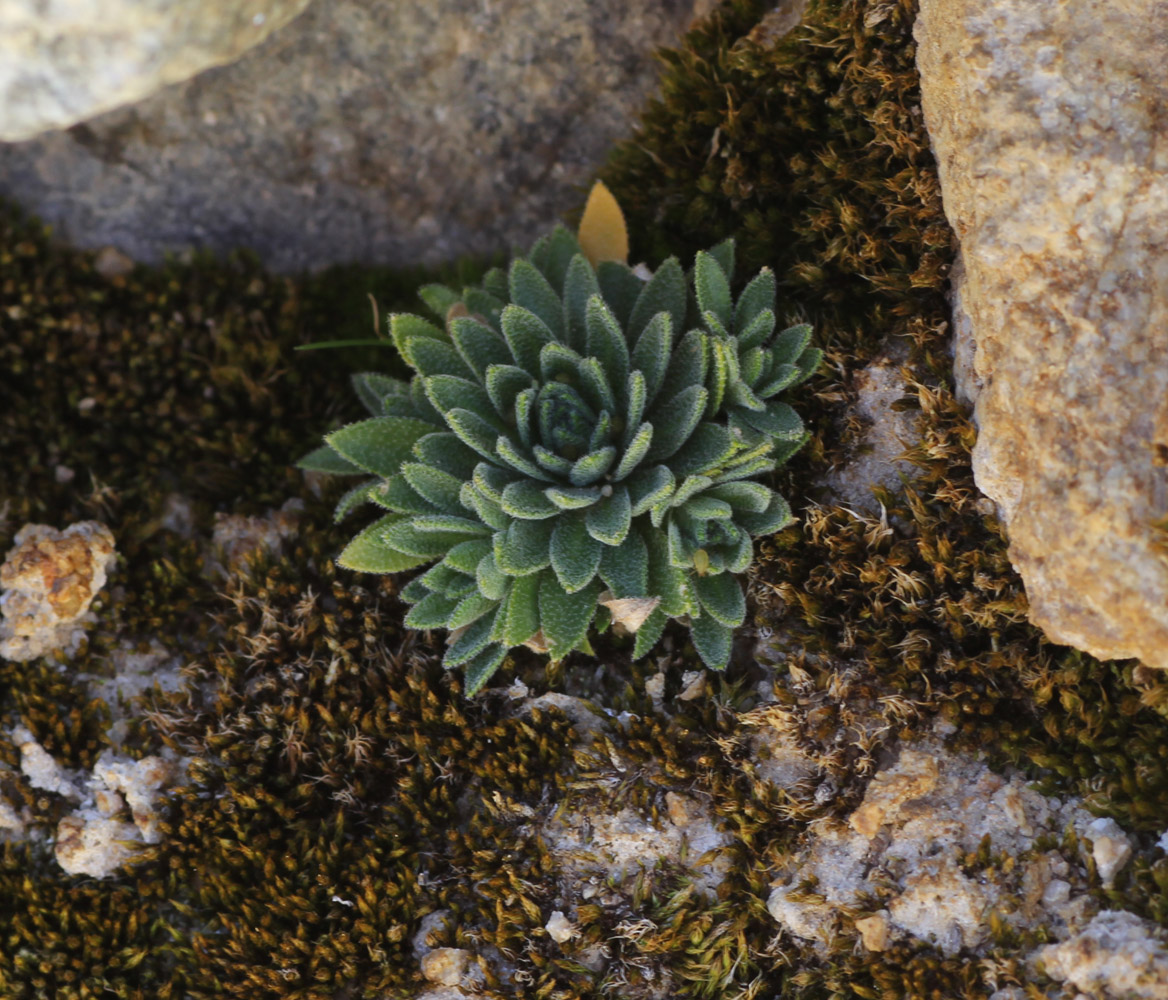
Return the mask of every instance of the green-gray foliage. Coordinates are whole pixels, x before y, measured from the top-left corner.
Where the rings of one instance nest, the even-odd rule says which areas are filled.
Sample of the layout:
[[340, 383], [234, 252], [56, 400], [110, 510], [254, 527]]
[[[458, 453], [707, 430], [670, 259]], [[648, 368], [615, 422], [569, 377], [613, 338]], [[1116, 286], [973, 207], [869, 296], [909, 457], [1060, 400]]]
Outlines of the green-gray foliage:
[[[689, 277], [673, 257], [648, 278], [619, 262], [589, 263], [574, 236], [560, 227], [504, 272], [496, 268], [460, 296], [446, 287], [428, 286], [420, 293], [440, 323], [409, 314], [390, 317], [392, 342], [416, 374], [409, 383], [370, 373], [354, 377], [355, 388], [373, 417], [335, 430], [300, 466], [324, 472], [372, 475], [341, 499], [338, 519], [366, 500], [386, 512], [350, 542], [338, 561], [350, 569], [387, 574], [436, 563], [404, 588], [409, 627], [451, 629], [445, 663], [466, 668], [468, 693], [479, 691], [512, 646], [527, 644], [558, 659], [577, 649], [589, 651], [588, 632], [616, 620], [636, 630], [635, 657], [656, 644], [669, 617], [688, 621], [696, 650], [709, 667], [724, 668], [746, 605], [736, 575], [752, 563], [752, 537], [777, 531], [792, 519], [785, 499], [753, 478], [776, 469], [807, 437], [799, 416], [779, 395], [811, 375], [821, 359], [805, 324], [776, 332], [775, 278], [765, 269], [732, 299], [733, 242], [699, 253]], [[601, 603], [641, 598], [631, 606]]]

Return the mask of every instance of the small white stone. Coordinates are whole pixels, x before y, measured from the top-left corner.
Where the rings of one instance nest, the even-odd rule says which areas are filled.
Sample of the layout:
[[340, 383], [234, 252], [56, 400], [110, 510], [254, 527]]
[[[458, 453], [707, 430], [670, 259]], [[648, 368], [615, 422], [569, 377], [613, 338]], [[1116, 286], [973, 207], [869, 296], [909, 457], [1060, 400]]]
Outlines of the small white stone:
[[1085, 831], [1085, 836], [1092, 841], [1092, 852], [1097, 870], [1105, 886], [1111, 886], [1115, 876], [1131, 858], [1133, 851], [1132, 843], [1113, 818], [1099, 818], [1088, 824]]
[[421, 973], [427, 980], [446, 986], [457, 986], [467, 973], [472, 956], [470, 952], [459, 948], [436, 948], [421, 958]]
[[1071, 886], [1068, 882], [1060, 879], [1052, 879], [1044, 889], [1042, 897], [1043, 907], [1051, 908], [1064, 903], [1070, 898]]
[[574, 924], [566, 918], [562, 911], [556, 910], [551, 915], [544, 928], [552, 938], [559, 944], [563, 944], [578, 936], [579, 932]]

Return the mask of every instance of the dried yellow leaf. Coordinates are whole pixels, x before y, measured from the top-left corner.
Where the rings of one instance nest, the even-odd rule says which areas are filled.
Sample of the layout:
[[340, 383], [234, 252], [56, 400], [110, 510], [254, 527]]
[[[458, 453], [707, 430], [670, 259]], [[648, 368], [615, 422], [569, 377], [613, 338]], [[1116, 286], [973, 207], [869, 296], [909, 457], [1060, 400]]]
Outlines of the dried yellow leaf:
[[614, 196], [602, 182], [597, 181], [590, 192], [578, 231], [578, 238], [583, 253], [595, 268], [600, 261], [611, 260], [627, 263], [629, 251], [627, 228], [622, 211]]

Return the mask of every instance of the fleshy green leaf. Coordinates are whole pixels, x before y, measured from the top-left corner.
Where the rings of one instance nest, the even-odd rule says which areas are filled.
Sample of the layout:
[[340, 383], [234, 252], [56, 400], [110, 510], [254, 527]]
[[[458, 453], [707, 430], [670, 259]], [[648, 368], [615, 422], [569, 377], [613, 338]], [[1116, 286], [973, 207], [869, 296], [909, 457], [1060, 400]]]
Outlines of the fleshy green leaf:
[[611, 445], [583, 456], [574, 463], [569, 474], [569, 480], [574, 486], [581, 487], [592, 485], [611, 467], [616, 455], [616, 449]]
[[503, 511], [499, 503], [489, 497], [471, 483], [464, 483], [460, 495], [463, 505], [469, 509], [474, 510], [482, 522], [497, 531], [502, 531], [509, 527], [512, 521], [511, 517]]
[[494, 330], [471, 317], [457, 317], [450, 322], [450, 335], [460, 355], [474, 371], [479, 381], [483, 380], [488, 367], [495, 364], [509, 364], [512, 359], [512, 354], [504, 338]]
[[553, 574], [535, 573], [514, 579], [505, 607], [505, 621], [503, 629], [503, 639], [507, 646], [520, 645], [533, 637], [540, 628], [539, 607], [539, 595], [540, 583], [544, 576]]
[[470, 449], [452, 432], [445, 431], [428, 434], [419, 439], [413, 446], [413, 455], [423, 463], [450, 474], [461, 481], [469, 479], [479, 460], [478, 455]]
[[492, 599], [481, 593], [474, 592], [461, 599], [449, 618], [449, 628], [456, 629], [475, 621], [498, 606], [498, 599]]
[[733, 629], [716, 620], [709, 614], [691, 621], [691, 635], [695, 649], [707, 667], [717, 670], [724, 670], [728, 664], [732, 648]]
[[585, 524], [590, 536], [608, 546], [618, 546], [624, 542], [631, 524], [631, 507], [627, 489], [623, 486], [615, 486], [611, 496], [605, 497], [586, 511]]
[[522, 369], [533, 374], [539, 371], [540, 352], [544, 346], [555, 341], [552, 332], [534, 313], [510, 303], [503, 311], [501, 317], [501, 327], [515, 364]]
[[732, 280], [734, 269], [735, 243], [733, 238], [728, 238], [709, 250], [708, 254], [716, 260], [723, 272], [728, 282]]
[[507, 363], [506, 365], [492, 365], [487, 369], [485, 382], [487, 391], [496, 413], [506, 420], [513, 414], [516, 399], [521, 392], [533, 388], [535, 384], [534, 378], [522, 369]]
[[603, 549], [599, 571], [602, 580], [617, 598], [647, 596], [648, 592], [648, 552], [643, 540], [638, 532], [632, 531], [619, 546], [607, 546]]
[[585, 508], [599, 501], [603, 495], [598, 487], [573, 488], [556, 486], [547, 488], [544, 493], [556, 507], [562, 510], [571, 510]]
[[400, 522], [402, 515], [389, 514], [375, 522], [352, 539], [337, 559], [337, 563], [344, 568], [368, 573], [393, 573], [413, 568], [433, 557], [419, 556], [403, 552], [384, 538], [385, 531]]
[[686, 311], [687, 291], [684, 273], [677, 259], [672, 256], [662, 264], [641, 290], [627, 324], [631, 342], [636, 346], [649, 321], [659, 313], [667, 312], [671, 318], [670, 330], [679, 331], [684, 329]]
[[462, 482], [448, 473], [420, 463], [408, 462], [402, 465], [401, 472], [409, 484], [417, 493], [447, 514], [463, 516], [466, 512], [459, 499]]
[[795, 440], [801, 438], [804, 432], [803, 424], [796, 411], [783, 401], [771, 399], [767, 404], [765, 411], [757, 411], [739, 410], [740, 418], [756, 429], [780, 440]]
[[417, 367], [413, 357], [413, 348], [415, 344], [424, 339], [445, 343], [448, 339], [444, 331], [421, 317], [411, 314], [394, 314], [389, 317], [390, 337], [401, 356], [413, 367]]
[[685, 573], [670, 564], [668, 542], [665, 532], [658, 529], [643, 529], [642, 536], [647, 546], [649, 581], [648, 594], [661, 597], [662, 602], [658, 609], [670, 617], [679, 617], [688, 613], [692, 607]]
[[551, 562], [550, 543], [556, 519], [543, 520], [514, 520], [506, 530], [496, 533], [493, 540], [496, 563], [501, 571], [510, 576], [523, 576], [549, 566]]
[[769, 309], [764, 309], [756, 315], [752, 321], [739, 333], [739, 349], [743, 350], [763, 344], [773, 333], [776, 323], [775, 314]]
[[771, 347], [771, 352], [776, 364], [795, 363], [809, 343], [812, 332], [810, 325], [800, 324], [787, 328], [777, 335]]
[[452, 613], [458, 605], [458, 601], [439, 593], [429, 593], [411, 609], [403, 621], [407, 628], [422, 630], [448, 627], [448, 622]]
[[516, 470], [534, 479], [549, 482], [553, 481], [553, 477], [546, 474], [537, 464], [533, 462], [506, 436], [500, 436], [496, 443], [496, 454], [505, 462]]
[[465, 696], [472, 697], [478, 694], [497, 670], [505, 658], [507, 649], [496, 642], [488, 645], [466, 661], [464, 668], [466, 681]]
[[789, 505], [781, 495], [774, 493], [766, 510], [762, 513], [739, 513], [736, 518], [737, 522], [754, 536], [773, 534], [790, 524], [793, 520]]
[[675, 475], [683, 476], [696, 473], [702, 473], [719, 468], [733, 456], [738, 446], [730, 432], [723, 424], [704, 422], [698, 425], [681, 451], [670, 464]]
[[643, 418], [647, 401], [647, 393], [645, 379], [643, 373], [638, 370], [634, 370], [629, 373], [627, 381], [625, 397], [627, 401], [626, 411], [624, 416], [625, 428], [623, 439], [626, 446], [631, 442]]
[[[766, 399], [792, 386], [802, 379], [803, 373], [797, 365], [788, 364], [773, 366], [766, 383], [759, 388], [755, 395], [762, 399]], [[752, 407], [753, 410], [760, 407]]]
[[745, 619], [746, 607], [744, 596], [740, 585], [735, 577], [727, 572], [718, 575], [694, 576], [691, 581], [702, 607], [716, 620], [724, 625], [732, 627], [740, 626]]
[[516, 518], [529, 519], [541, 519], [554, 516], [559, 513], [559, 507], [549, 499], [545, 493], [546, 487], [526, 479], [510, 484], [504, 491], [502, 497], [502, 508], [509, 514]]
[[655, 399], [664, 381], [671, 354], [672, 343], [671, 320], [668, 312], [661, 312], [651, 319], [637, 343], [631, 358], [631, 364], [634, 370], [640, 370], [644, 376], [646, 388], [646, 399], [649, 404]]
[[759, 483], [751, 482], [732, 482], [711, 487], [707, 492], [708, 496], [725, 501], [738, 511], [753, 513], [762, 513], [767, 509], [774, 494], [769, 488]]
[[700, 250], [695, 257], [694, 286], [700, 312], [711, 312], [726, 332], [732, 329], [732, 301], [727, 274], [712, 254]]
[[402, 463], [411, 457], [413, 444], [422, 437], [434, 431], [434, 426], [420, 420], [396, 417], [379, 417], [348, 425], [326, 436], [327, 444], [341, 456], [367, 472], [386, 477], [394, 475]]
[[369, 500], [369, 490], [379, 484], [379, 480], [366, 480], [346, 492], [340, 499], [334, 509], [334, 523], [338, 523], [361, 504]]
[[446, 667], [458, 666], [466, 662], [488, 645], [493, 622], [493, 615], [484, 615], [473, 622], [448, 646], [443, 662]]
[[446, 374], [468, 379], [474, 379], [474, 371], [467, 364], [453, 345], [445, 341], [419, 337], [410, 341], [411, 363], [421, 375], [428, 376]]
[[408, 397], [408, 384], [378, 373], [359, 373], [351, 376], [351, 382], [355, 391], [363, 404], [373, 416], [385, 415], [382, 404], [386, 396]]
[[367, 493], [368, 500], [385, 509], [400, 513], [415, 514], [426, 514], [441, 513], [440, 509], [416, 492], [403, 476], [397, 475], [370, 487]]
[[497, 430], [479, 415], [469, 410], [455, 407], [446, 414], [448, 424], [461, 441], [487, 459], [494, 460], [496, 455], [496, 443], [499, 437]]
[[773, 310], [775, 302], [776, 288], [775, 276], [769, 268], [764, 268], [747, 285], [739, 296], [734, 312], [734, 332], [740, 336], [764, 310]]
[[675, 478], [669, 469], [663, 464], [644, 469], [639, 469], [630, 476], [626, 484], [628, 489], [632, 508], [632, 516], [636, 517], [663, 501], [672, 493], [675, 483]]
[[650, 614], [637, 632], [632, 656], [634, 660], [639, 659], [649, 653], [659, 640], [669, 618], [660, 606]]
[[650, 419], [654, 428], [654, 437], [646, 457], [650, 461], [668, 458], [677, 452], [688, 440], [700, 421], [703, 414], [708, 392], [703, 386], [691, 385], [655, 407]]
[[566, 277], [572, 260], [581, 253], [581, 246], [577, 237], [562, 225], [557, 225], [548, 240], [546, 261], [540, 269], [553, 288], [558, 291], [564, 287]]
[[296, 467], [303, 470], [328, 474], [345, 475], [362, 475], [365, 470], [345, 458], [328, 445], [322, 445], [303, 457], [296, 463]]
[[562, 301], [544, 276], [529, 261], [519, 258], [512, 263], [509, 273], [509, 285], [512, 302], [536, 315], [557, 338], [563, 335]]
[[557, 660], [563, 658], [583, 641], [596, 608], [596, 600], [600, 587], [595, 583], [571, 594], [565, 592], [554, 574], [545, 574], [540, 581], [539, 602], [541, 628], [552, 659]]
[[648, 452], [653, 439], [653, 426], [646, 421], [640, 425], [635, 434], [632, 441], [626, 449], [612, 477], [615, 483], [623, 480], [635, 470]]
[[444, 414], [455, 408], [470, 409], [485, 418], [494, 418], [494, 412], [491, 400], [487, 393], [478, 383], [471, 380], [449, 375], [438, 375], [424, 378], [423, 382], [427, 396], [436, 408]]
[[604, 409], [610, 413], [615, 412], [617, 406], [612, 384], [598, 358], [589, 357], [582, 360], [578, 366], [580, 395], [596, 413]]
[[573, 383], [578, 377], [579, 365], [582, 359], [578, 353], [560, 343], [550, 343], [541, 348], [539, 360], [539, 379], [544, 385], [560, 379]]
[[443, 563], [465, 574], [475, 575], [480, 561], [485, 555], [492, 551], [491, 540], [486, 538], [478, 538], [458, 544], [447, 553]]
[[439, 284], [428, 284], [419, 289], [419, 296], [431, 310], [437, 316], [444, 321], [449, 309], [460, 301], [458, 294], [447, 286]]
[[604, 300], [612, 310], [622, 329], [628, 329], [628, 321], [644, 283], [625, 263], [614, 261], [601, 261], [597, 268], [597, 277]]
[[[419, 530], [411, 519], [399, 521], [382, 531], [382, 536], [388, 546], [406, 555], [420, 557], [413, 564], [442, 556], [455, 545], [468, 539], [468, 532], [458, 531]], [[476, 525], [477, 530], [482, 530], [483, 525]]]
[[564, 515], [556, 520], [550, 543], [551, 565], [561, 585], [566, 592], [573, 593], [587, 585], [595, 576], [600, 564], [602, 544], [589, 534], [580, 516]]
[[574, 351], [585, 353], [587, 338], [586, 318], [589, 299], [602, 292], [595, 271], [583, 255], [577, 255], [572, 261], [568, 269], [564, 284], [563, 302], [566, 334], [566, 342]]
[[664, 382], [669, 394], [675, 394], [691, 386], [704, 386], [707, 375], [707, 334], [695, 329], [689, 331], [679, 342], [670, 359]]
[[610, 385], [614, 387], [623, 387], [629, 372], [629, 349], [624, 334], [615, 317], [599, 295], [595, 295], [588, 301], [586, 313], [587, 355], [597, 358]]

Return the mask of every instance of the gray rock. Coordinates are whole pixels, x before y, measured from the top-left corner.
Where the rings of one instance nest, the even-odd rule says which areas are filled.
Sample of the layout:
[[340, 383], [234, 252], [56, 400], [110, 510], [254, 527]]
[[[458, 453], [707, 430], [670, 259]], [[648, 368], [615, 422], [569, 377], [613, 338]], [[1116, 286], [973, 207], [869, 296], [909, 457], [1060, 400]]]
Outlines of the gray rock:
[[25, 140], [47, 130], [67, 127], [100, 113], [140, 99], [212, 66], [231, 62], [301, 13], [310, 0], [88, 0], [84, 3], [37, 0], [0, 0], [0, 140]]
[[655, 48], [676, 41], [707, 0], [664, 0], [632, 5], [605, 0], [532, 3], [528, 0], [438, 0], [428, 5], [391, 0], [339, 0], [311, 5], [300, 18], [237, 61], [166, 89], [138, 104], [26, 143], [0, 145], [0, 191], [51, 222], [65, 238], [83, 247], [114, 246], [138, 261], [157, 262], [168, 250], [253, 248], [272, 269], [287, 272], [349, 261], [392, 264], [431, 263], [528, 244], [574, 202], [615, 139], [630, 134], [635, 116], [656, 83]]
[[976, 483], [998, 504], [1010, 538], [1010, 558], [1025, 582], [1032, 621], [1054, 639], [1104, 658], [1138, 657], [1149, 665], [1168, 668], [1168, 570], [1163, 535], [1154, 525], [1168, 513], [1168, 263], [1163, 242], [1168, 223], [1168, 158], [1162, 138], [1168, 39], [1161, 0], [1137, 0], [1118, 6], [1095, 0], [1070, 5], [1053, 0], [923, 0], [915, 27], [925, 117], [938, 162], [946, 214], [961, 242], [964, 276], [959, 288], [958, 365], [962, 391], [975, 400], [979, 438], [973, 455]]

